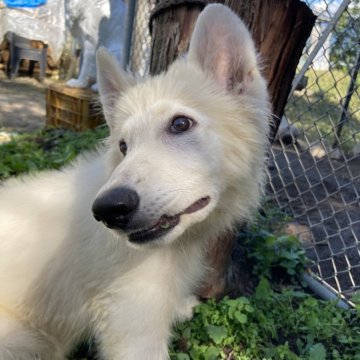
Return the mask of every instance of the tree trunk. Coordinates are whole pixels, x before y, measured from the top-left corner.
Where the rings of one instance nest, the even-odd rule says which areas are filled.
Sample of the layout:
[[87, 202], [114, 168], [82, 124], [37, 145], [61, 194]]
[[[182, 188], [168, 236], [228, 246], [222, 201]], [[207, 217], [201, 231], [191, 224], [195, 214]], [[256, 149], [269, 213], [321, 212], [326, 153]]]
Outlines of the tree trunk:
[[224, 3], [234, 10], [243, 20], [247, 25], [253, 37], [257, 48], [261, 55], [264, 67], [264, 74], [268, 82], [268, 88], [273, 107], [274, 123], [271, 129], [270, 139], [273, 140], [282, 117], [290, 90], [292, 81], [295, 75], [297, 65], [300, 59], [304, 47], [314, 25], [316, 17], [311, 11], [305, 3], [299, 0], [255, 0], [249, 1], [229, 0], [225, 0]]
[[[219, 1], [195, 0], [158, 0], [150, 20], [150, 28], [152, 32], [152, 52], [150, 68], [151, 74], [157, 74], [166, 70], [176, 57], [187, 51], [192, 33], [197, 17], [205, 5], [212, 2], [220, 2], [232, 8], [243, 20], [247, 25], [254, 39], [257, 48], [261, 55], [263, 67], [263, 72], [268, 81], [268, 88], [272, 103], [272, 111], [275, 116], [271, 126], [270, 141], [274, 138], [281, 119], [297, 65], [316, 18], [306, 4], [298, 0], [223, 0]], [[230, 261], [237, 235], [228, 232], [220, 238], [212, 240], [208, 252], [208, 258], [210, 265], [214, 270], [210, 275], [200, 294], [204, 297], [217, 297], [230, 290], [231, 284], [227, 283], [225, 273]]]
[[190, 39], [198, 16], [205, 5], [198, 1], [175, 1], [179, 5], [173, 6], [174, 1], [163, 1], [158, 1], [150, 20], [150, 31], [152, 36], [152, 40], [150, 66], [150, 74], [155, 75], [167, 70], [168, 66], [180, 55], [184, 54], [188, 49]]

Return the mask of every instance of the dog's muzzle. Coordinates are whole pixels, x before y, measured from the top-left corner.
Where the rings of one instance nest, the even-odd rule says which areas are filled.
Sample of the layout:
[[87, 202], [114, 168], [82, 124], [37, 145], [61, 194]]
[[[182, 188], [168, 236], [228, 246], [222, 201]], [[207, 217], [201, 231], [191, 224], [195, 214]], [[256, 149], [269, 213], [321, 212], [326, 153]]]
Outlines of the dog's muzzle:
[[210, 202], [210, 196], [206, 196], [196, 201], [191, 205], [181, 212], [172, 216], [166, 215], [162, 215], [156, 223], [150, 227], [129, 234], [129, 241], [133, 243], [139, 243], [137, 244], [145, 243], [163, 236], [169, 232], [180, 223], [181, 215], [190, 214], [198, 211], [202, 209], [207, 206]]
[[208, 205], [210, 201], [210, 196], [203, 197], [196, 201], [181, 212], [171, 216], [167, 215], [163, 215], [154, 223], [149, 227], [140, 229], [129, 233], [129, 224], [133, 216], [139, 207], [140, 199], [138, 193], [131, 189], [124, 187], [120, 187], [106, 192], [97, 197], [93, 203], [92, 210], [95, 219], [102, 222], [109, 228], [117, 230], [121, 230], [128, 233], [129, 241], [135, 243], [145, 243], [154, 240], [163, 236], [169, 232], [180, 223], [182, 215], [194, 213], [202, 209]]

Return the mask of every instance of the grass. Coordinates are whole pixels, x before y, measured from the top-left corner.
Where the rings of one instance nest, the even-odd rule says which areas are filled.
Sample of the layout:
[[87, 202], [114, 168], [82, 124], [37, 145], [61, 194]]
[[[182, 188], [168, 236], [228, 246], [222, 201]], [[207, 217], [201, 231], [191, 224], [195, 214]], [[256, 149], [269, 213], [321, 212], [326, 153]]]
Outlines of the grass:
[[[353, 298], [353, 302], [359, 304], [357, 308], [350, 311], [337, 308], [334, 302], [326, 302], [318, 299], [308, 292], [295, 276], [306, 268], [307, 260], [298, 240], [294, 237], [280, 234], [281, 226], [276, 225], [289, 219], [274, 208], [265, 207], [267, 217], [260, 217], [256, 224], [239, 233], [239, 240], [247, 249], [246, 256], [251, 264], [253, 276], [257, 283], [254, 294], [235, 299], [225, 298], [220, 301], [210, 300], [196, 307], [193, 320], [177, 325], [170, 348], [171, 360], [213, 360], [218, 359], [243, 360], [360, 360], [360, 296]], [[105, 127], [81, 133], [63, 130], [51, 129], [29, 134], [14, 136], [10, 142], [0, 145], [0, 179], [5, 179], [11, 176], [52, 168], [57, 169], [71, 161], [82, 151], [94, 149], [99, 139], [103, 139], [107, 134]], [[71, 357], [71, 360], [94, 359], [85, 351]]]
[[47, 129], [31, 133], [18, 135], [14, 135], [9, 142], [0, 144], [0, 180], [16, 175], [49, 169], [58, 169], [76, 158], [78, 154], [84, 151], [94, 149], [100, 140], [105, 138], [109, 130], [105, 127], [100, 127], [95, 130], [90, 130], [80, 133], [68, 130], [58, 129]]
[[235, 299], [224, 298], [219, 303], [212, 300], [198, 306], [192, 321], [178, 325], [174, 338], [175, 347], [170, 355], [172, 360], [188, 360], [192, 359], [207, 360], [225, 359], [252, 360], [268, 359], [281, 360], [360, 360], [360, 332], [359, 313], [356, 314], [336, 308], [334, 303], [319, 301], [299, 289], [288, 286], [274, 292], [270, 282], [262, 277], [254, 295]]
[[[316, 71], [309, 69], [306, 74], [308, 81], [306, 89], [300, 92], [295, 92], [293, 96], [286, 107], [285, 114], [291, 122], [304, 132], [308, 142], [312, 143], [320, 139], [332, 145], [335, 139], [335, 132], [341, 116], [342, 109], [341, 105], [344, 101], [350, 81], [350, 76], [344, 70], [332, 69], [329, 71]], [[341, 146], [345, 151], [351, 151], [355, 145], [360, 143], [360, 98], [359, 94], [360, 76], [358, 76], [356, 83], [356, 87], [351, 99], [348, 111], [348, 118], [342, 129], [340, 140]]]

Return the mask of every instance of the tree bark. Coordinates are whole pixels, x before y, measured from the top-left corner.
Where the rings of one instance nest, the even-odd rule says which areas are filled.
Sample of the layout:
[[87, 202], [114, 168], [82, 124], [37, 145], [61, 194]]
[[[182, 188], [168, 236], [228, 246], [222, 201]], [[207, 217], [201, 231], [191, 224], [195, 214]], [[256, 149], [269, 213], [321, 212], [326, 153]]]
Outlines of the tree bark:
[[[152, 52], [150, 70], [151, 74], [157, 74], [166, 70], [176, 57], [187, 51], [192, 33], [197, 17], [205, 5], [214, 2], [219, 2], [228, 6], [236, 12], [246, 24], [251, 32], [258, 50], [260, 52], [264, 75], [267, 79], [274, 117], [271, 125], [270, 140], [274, 138], [282, 116], [295, 72], [304, 47], [312, 29], [316, 18], [306, 4], [298, 0], [222, 0], [218, 1], [206, 0], [158, 0], [150, 21], [150, 28], [152, 32]], [[202, 290], [200, 295], [204, 297], [217, 297], [229, 291], [231, 284], [227, 283], [225, 274], [228, 267], [237, 236], [233, 233], [227, 233], [217, 239], [212, 239], [208, 252], [208, 260], [213, 270]]]
[[152, 36], [152, 40], [150, 66], [150, 74], [155, 75], [167, 70], [168, 66], [179, 56], [185, 53], [188, 49], [190, 39], [198, 16], [205, 5], [198, 1], [174, 1], [180, 5], [173, 6], [171, 1], [158, 1], [157, 5], [153, 12], [150, 22], [150, 31]]
[[299, 0], [255, 0], [249, 1], [225, 0], [224, 3], [234, 10], [243, 20], [247, 25], [253, 37], [257, 48], [261, 55], [264, 68], [263, 72], [268, 82], [268, 89], [272, 103], [274, 118], [274, 123], [271, 129], [270, 139], [273, 140], [282, 117], [296, 69], [304, 47], [314, 25], [316, 17], [305, 3]]

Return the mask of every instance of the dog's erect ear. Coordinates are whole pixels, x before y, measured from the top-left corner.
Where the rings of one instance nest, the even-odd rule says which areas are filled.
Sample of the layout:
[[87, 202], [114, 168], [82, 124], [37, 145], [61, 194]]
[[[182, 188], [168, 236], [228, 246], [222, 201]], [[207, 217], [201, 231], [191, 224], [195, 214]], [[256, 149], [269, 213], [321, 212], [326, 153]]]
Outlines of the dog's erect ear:
[[210, 74], [224, 90], [239, 92], [246, 91], [246, 86], [252, 82], [254, 74], [257, 70], [257, 64], [255, 47], [253, 41], [249, 32], [245, 25], [235, 13], [226, 6], [219, 4], [213, 4], [207, 6], [199, 16], [191, 39], [188, 59], [198, 63], [206, 73]]
[[104, 47], [100, 47], [96, 54], [97, 76], [100, 98], [107, 123], [111, 130], [116, 120], [116, 114], [115, 105], [121, 94], [128, 88], [134, 85], [135, 81], [132, 76], [121, 69], [120, 66]]

